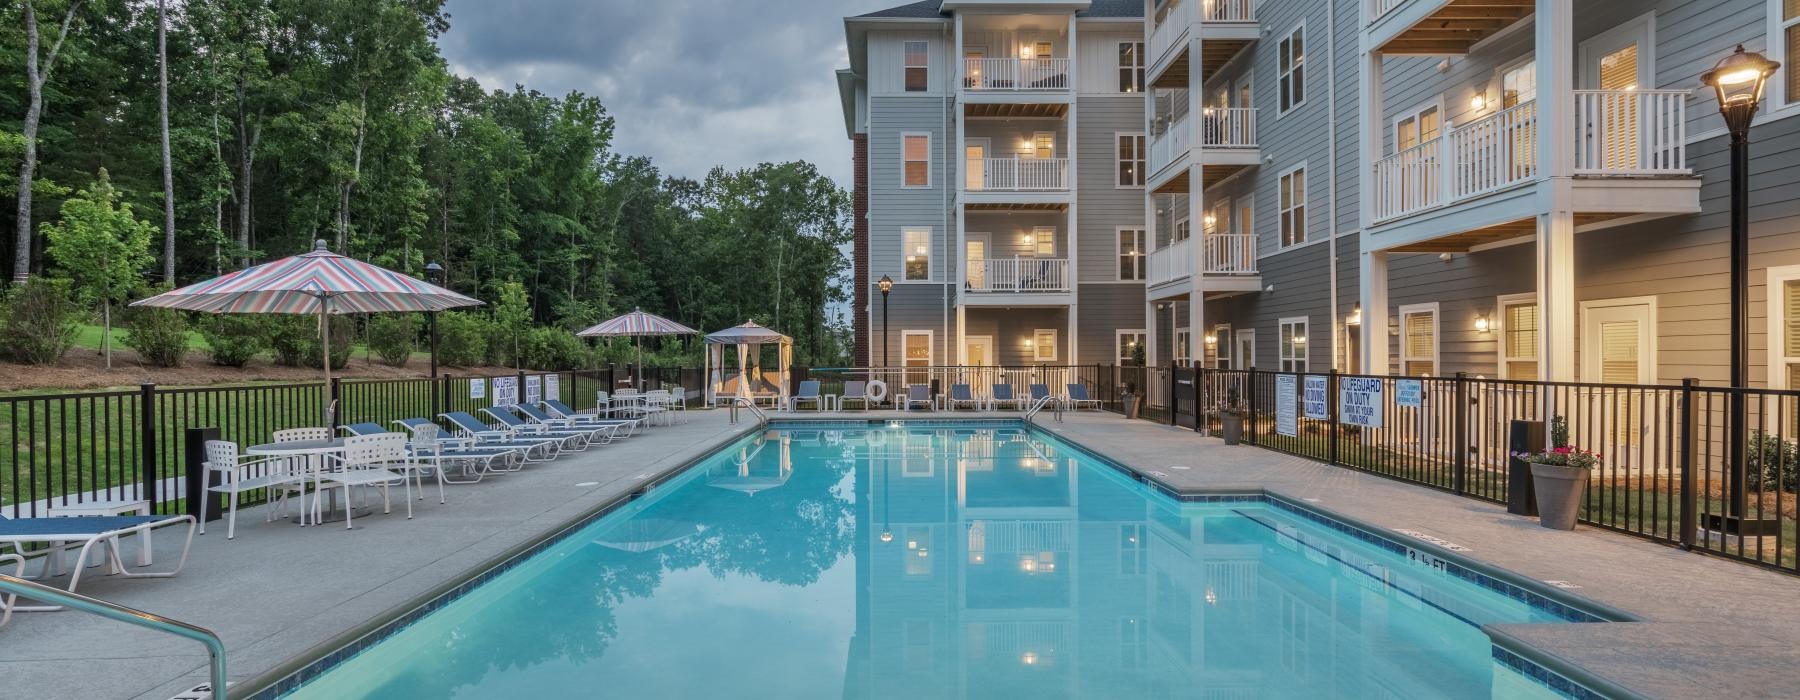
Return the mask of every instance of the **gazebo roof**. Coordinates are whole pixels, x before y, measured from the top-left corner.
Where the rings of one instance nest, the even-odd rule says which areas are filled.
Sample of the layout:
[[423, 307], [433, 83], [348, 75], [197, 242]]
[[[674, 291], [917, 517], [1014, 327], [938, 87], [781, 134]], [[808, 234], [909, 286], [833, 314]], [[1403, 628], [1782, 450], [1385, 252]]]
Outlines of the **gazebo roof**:
[[707, 335], [705, 339], [708, 344], [723, 345], [731, 345], [777, 343], [792, 343], [791, 338], [751, 321], [744, 324]]

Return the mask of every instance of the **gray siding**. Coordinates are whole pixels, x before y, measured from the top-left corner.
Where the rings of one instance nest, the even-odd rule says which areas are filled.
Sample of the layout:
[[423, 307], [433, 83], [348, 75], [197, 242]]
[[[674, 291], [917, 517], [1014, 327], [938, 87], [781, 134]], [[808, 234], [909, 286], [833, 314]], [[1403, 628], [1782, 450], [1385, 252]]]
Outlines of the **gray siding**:
[[[949, 205], [950, 184], [949, 154], [957, 151], [953, 145], [946, 152], [946, 117], [954, 118], [946, 101], [939, 98], [901, 97], [871, 98], [869, 146], [870, 166], [870, 276], [877, 278], [884, 274], [902, 280], [902, 230], [911, 227], [929, 227], [935, 232], [931, 266], [933, 279], [939, 282], [950, 279], [954, 271], [949, 249], [954, 223]], [[913, 131], [931, 134], [933, 148], [931, 188], [902, 188], [902, 136]]]
[[1083, 364], [1116, 364], [1116, 331], [1120, 329], [1141, 329], [1145, 327], [1144, 310], [1144, 289], [1142, 285], [1124, 283], [1120, 284], [1085, 284], [1080, 286], [1077, 321], [1078, 331], [1078, 361]]
[[1024, 242], [1026, 236], [1033, 233], [1034, 227], [1047, 226], [1055, 229], [1055, 257], [1062, 257], [1067, 255], [1069, 233], [1066, 214], [1055, 212], [1022, 211], [1014, 213], [972, 212], [966, 213], [966, 238], [985, 233], [989, 240], [988, 259], [1008, 259], [1016, 257], [1037, 257], [1036, 244], [1028, 245]]
[[968, 336], [992, 336], [996, 362], [1001, 365], [1026, 365], [1037, 364], [1032, 348], [1026, 348], [1025, 341], [1032, 339], [1036, 329], [1055, 329], [1058, 337], [1057, 359], [1050, 364], [1067, 364], [1072, 341], [1068, 336], [1067, 310], [1062, 309], [968, 307], [965, 312]]
[[[871, 363], [880, 366], [883, 358], [883, 334], [885, 329], [892, 357], [891, 364], [897, 366], [902, 363], [902, 331], [933, 330], [934, 360], [936, 364], [945, 364], [950, 357], [946, 352], [954, 345], [945, 322], [946, 315], [945, 286], [940, 284], [909, 284], [895, 286], [887, 301], [892, 320], [883, 317], [883, 300], [878, 290], [871, 290], [870, 333], [875, 339], [871, 346]], [[953, 309], [949, 317], [954, 324]]]
[[[1262, 258], [1261, 267], [1265, 289], [1271, 284], [1275, 290], [1233, 296], [1207, 303], [1206, 324], [1230, 323], [1234, 331], [1254, 327], [1257, 337], [1256, 362], [1259, 369], [1276, 369], [1279, 365], [1279, 323], [1282, 318], [1303, 317], [1309, 320], [1307, 355], [1310, 371], [1326, 371], [1332, 367], [1329, 335], [1334, 327], [1329, 310], [1329, 275], [1323, 272], [1329, 268], [1327, 245], [1314, 245]], [[1340, 265], [1344, 259], [1340, 251]]]
[[1117, 164], [1115, 135], [1122, 132], [1143, 133], [1144, 103], [1141, 96], [1083, 96], [1078, 100], [1077, 111], [1079, 144], [1077, 224], [1079, 228], [1078, 279], [1084, 282], [1118, 280], [1116, 231], [1120, 227], [1142, 228], [1144, 223], [1144, 190], [1140, 188], [1118, 188], [1116, 184]]

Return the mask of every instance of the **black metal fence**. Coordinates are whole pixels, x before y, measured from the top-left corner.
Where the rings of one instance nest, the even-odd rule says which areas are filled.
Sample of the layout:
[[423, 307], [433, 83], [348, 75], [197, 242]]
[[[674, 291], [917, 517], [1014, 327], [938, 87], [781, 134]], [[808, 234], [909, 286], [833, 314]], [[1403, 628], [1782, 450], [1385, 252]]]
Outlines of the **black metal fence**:
[[[1635, 385], [1501, 380], [1469, 377], [1403, 377], [1175, 368], [1149, 370], [1174, 400], [1149, 418], [1218, 435], [1233, 404], [1240, 408], [1242, 439], [1247, 443], [1482, 500], [1506, 504], [1513, 485], [1511, 433], [1515, 420], [1543, 427], [1558, 419], [1566, 424], [1569, 443], [1599, 453], [1602, 464], [1591, 473], [1579, 517], [1588, 524], [1798, 573], [1796, 524], [1800, 522], [1800, 447], [1800, 391], [1703, 387], [1691, 380], [1679, 385]], [[1367, 403], [1352, 414], [1345, 410], [1346, 389]]]

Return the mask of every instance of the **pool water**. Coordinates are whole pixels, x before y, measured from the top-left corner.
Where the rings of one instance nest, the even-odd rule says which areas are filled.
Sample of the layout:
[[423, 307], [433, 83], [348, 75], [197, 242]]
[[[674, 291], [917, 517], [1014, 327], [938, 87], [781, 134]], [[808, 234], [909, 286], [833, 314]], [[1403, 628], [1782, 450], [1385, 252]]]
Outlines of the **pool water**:
[[1538, 686], [1498, 677], [1482, 623], [1561, 622], [1560, 618], [1262, 502], [1183, 504], [1151, 490], [1052, 436], [1015, 426], [964, 428], [880, 424], [827, 429], [779, 428], [748, 438], [320, 675], [292, 694], [302, 698], [971, 698], [1510, 697]]

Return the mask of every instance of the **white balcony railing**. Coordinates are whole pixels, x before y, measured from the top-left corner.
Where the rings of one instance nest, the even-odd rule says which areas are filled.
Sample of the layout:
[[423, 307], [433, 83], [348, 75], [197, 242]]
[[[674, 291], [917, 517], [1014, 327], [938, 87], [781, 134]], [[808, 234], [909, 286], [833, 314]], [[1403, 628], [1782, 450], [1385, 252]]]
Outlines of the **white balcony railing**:
[[[1373, 166], [1373, 219], [1381, 221], [1480, 195], [1537, 178], [1540, 174], [1537, 155], [1539, 128], [1536, 102], [1526, 102], [1469, 123], [1448, 127], [1443, 136], [1378, 160]], [[1575, 90], [1574, 175], [1589, 177], [1618, 177], [1692, 174], [1685, 161], [1685, 91], [1662, 90]]]
[[1202, 17], [1203, 22], [1251, 22], [1256, 21], [1254, 11], [1258, 0], [1203, 0]]
[[1149, 44], [1149, 58], [1155, 62], [1179, 43], [1181, 38], [1196, 21], [1211, 23], [1231, 23], [1254, 22], [1257, 0], [1174, 0], [1167, 4], [1164, 16], [1152, 32]]
[[968, 291], [974, 293], [1034, 293], [1071, 291], [1070, 260], [1063, 258], [1029, 258], [1017, 257], [1009, 259], [989, 259], [971, 267], [965, 286]]
[[1203, 145], [1211, 147], [1256, 147], [1256, 108], [1204, 108], [1202, 114]]
[[1191, 252], [1192, 248], [1191, 238], [1178, 241], [1154, 251], [1149, 255], [1147, 275], [1147, 284], [1154, 286], [1187, 277], [1193, 273], [1195, 259]]
[[1069, 158], [999, 158], [971, 159], [966, 160], [965, 191], [974, 192], [1047, 192], [1066, 191], [1070, 189]]
[[1575, 175], [1648, 175], [1689, 174], [1685, 159], [1685, 100], [1689, 91], [1675, 90], [1626, 90], [1620, 91], [1576, 90], [1575, 97], [1576, 138]]
[[1365, 5], [1368, 23], [1372, 23], [1408, 2], [1410, 0], [1365, 0]]
[[1257, 274], [1255, 239], [1254, 234], [1209, 234], [1203, 236], [1205, 259], [1205, 273], [1210, 274]]
[[1185, 153], [1191, 148], [1193, 135], [1188, 117], [1183, 117], [1167, 126], [1164, 131], [1153, 138], [1149, 152], [1149, 173], [1157, 173]]
[[965, 58], [964, 63], [964, 89], [971, 91], [1068, 91], [1072, 85], [1072, 64], [1069, 58]]

